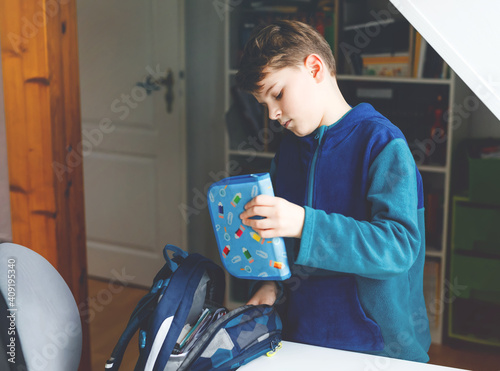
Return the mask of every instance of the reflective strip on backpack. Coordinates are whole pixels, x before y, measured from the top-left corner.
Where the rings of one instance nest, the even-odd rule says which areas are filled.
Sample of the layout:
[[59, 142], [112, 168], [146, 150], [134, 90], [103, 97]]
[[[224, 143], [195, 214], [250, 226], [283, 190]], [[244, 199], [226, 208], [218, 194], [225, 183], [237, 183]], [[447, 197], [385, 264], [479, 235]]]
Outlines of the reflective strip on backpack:
[[171, 326], [174, 316], [170, 316], [163, 321], [154, 339], [151, 350], [148, 357], [144, 370], [145, 371], [152, 371], [157, 358]]
[[115, 360], [112, 356], [110, 359], [106, 361], [105, 369], [109, 369], [113, 367], [114, 365], [114, 360]]

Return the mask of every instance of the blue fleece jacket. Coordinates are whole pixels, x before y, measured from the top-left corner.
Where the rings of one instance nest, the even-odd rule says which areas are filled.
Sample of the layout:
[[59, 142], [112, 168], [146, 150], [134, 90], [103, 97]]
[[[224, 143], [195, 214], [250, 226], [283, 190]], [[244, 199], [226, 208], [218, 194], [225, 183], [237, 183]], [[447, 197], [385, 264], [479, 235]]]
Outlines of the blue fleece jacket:
[[284, 285], [284, 304], [279, 306], [284, 324], [284, 338], [292, 341], [363, 352], [416, 361], [427, 362], [430, 339], [429, 327], [423, 293], [423, 269], [425, 257], [425, 240], [422, 180], [404, 137], [400, 130], [368, 104], [364, 103], [353, 108], [337, 122], [329, 126], [322, 126], [308, 136], [298, 137], [289, 133], [284, 137], [273, 163], [272, 174], [276, 195], [305, 208], [305, 220], [301, 240], [287, 239], [287, 249], [293, 275]]

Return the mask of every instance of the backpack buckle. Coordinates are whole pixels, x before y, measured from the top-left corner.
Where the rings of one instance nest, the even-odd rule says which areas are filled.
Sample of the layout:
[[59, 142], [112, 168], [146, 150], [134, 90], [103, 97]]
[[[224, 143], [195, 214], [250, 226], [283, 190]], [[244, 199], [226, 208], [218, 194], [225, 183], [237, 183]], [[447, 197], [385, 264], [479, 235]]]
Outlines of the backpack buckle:
[[265, 354], [269, 357], [270, 357], [274, 356], [278, 350], [279, 351], [282, 347], [282, 343], [281, 341], [279, 342], [275, 340], [272, 340], [271, 343], [271, 348], [273, 349]]

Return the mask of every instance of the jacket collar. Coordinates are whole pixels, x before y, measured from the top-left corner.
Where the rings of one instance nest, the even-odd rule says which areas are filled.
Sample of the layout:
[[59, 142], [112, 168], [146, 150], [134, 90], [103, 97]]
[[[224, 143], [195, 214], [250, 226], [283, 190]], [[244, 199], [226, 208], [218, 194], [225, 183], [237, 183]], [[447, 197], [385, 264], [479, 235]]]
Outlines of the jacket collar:
[[324, 134], [320, 136], [324, 138], [325, 143], [327, 141], [330, 146], [334, 146], [344, 140], [359, 123], [370, 117], [376, 116], [378, 114], [371, 104], [367, 103], [360, 103], [354, 107], [336, 122], [330, 125], [316, 128], [312, 133], [302, 137], [296, 137], [301, 144], [310, 148], [317, 147], [319, 132], [324, 130]]

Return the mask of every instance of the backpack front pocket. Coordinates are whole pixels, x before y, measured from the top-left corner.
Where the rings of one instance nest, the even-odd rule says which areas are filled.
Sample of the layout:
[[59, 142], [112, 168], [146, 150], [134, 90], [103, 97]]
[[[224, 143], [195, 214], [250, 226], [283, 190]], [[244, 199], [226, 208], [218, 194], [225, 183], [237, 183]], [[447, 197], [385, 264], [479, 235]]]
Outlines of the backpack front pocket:
[[238, 308], [228, 313], [210, 326], [205, 333], [199, 340], [181, 369], [203, 370], [223, 368], [229, 365], [244, 364], [247, 359], [252, 359], [265, 349], [269, 350], [273, 349], [273, 344], [277, 344], [281, 338], [281, 321], [276, 311], [273, 307], [265, 305], [254, 306], [250, 305]]

